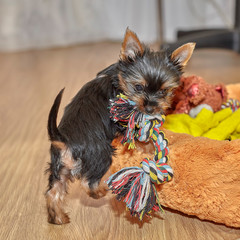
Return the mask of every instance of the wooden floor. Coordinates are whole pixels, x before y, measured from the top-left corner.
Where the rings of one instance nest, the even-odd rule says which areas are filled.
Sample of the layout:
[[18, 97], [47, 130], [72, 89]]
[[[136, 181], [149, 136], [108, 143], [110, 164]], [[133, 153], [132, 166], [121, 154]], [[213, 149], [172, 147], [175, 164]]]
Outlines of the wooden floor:
[[[120, 43], [99, 43], [78, 46], [62, 49], [35, 51], [16, 53], [0, 54], [0, 157], [0, 240], [10, 239], [27, 240], [44, 239], [85, 239], [99, 239], [130, 240], [135, 239], [182, 240], [235, 240], [240, 237], [240, 229], [234, 229], [210, 222], [200, 220], [194, 217], [189, 217], [180, 213], [166, 209], [165, 215], [141, 222], [130, 217], [123, 204], [116, 201], [110, 194], [99, 200], [90, 199], [77, 183], [74, 183], [70, 189], [67, 209], [71, 218], [71, 224], [60, 226], [48, 224], [47, 219], [44, 194], [47, 184], [47, 177], [44, 173], [49, 159], [49, 145], [46, 128], [48, 113], [54, 98], [61, 88], [66, 87], [59, 116], [62, 114], [63, 106], [67, 104], [82, 85], [94, 77], [97, 72], [117, 60], [120, 47]], [[190, 64], [186, 70], [186, 74], [197, 74], [203, 77], [209, 82], [215, 83], [219, 82], [234, 83], [240, 82], [240, 56], [233, 52], [225, 50], [215, 50], [197, 50], [194, 54]]]

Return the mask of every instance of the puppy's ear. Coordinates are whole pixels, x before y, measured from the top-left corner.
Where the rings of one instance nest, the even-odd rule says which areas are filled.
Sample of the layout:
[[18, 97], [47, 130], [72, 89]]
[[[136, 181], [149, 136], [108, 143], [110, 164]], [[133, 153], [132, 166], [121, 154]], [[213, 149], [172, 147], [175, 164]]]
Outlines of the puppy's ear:
[[185, 67], [191, 57], [196, 44], [197, 43], [189, 43], [185, 44], [176, 49], [171, 55], [171, 60], [175, 62], [177, 62], [183, 67]]
[[143, 47], [140, 42], [136, 34], [127, 28], [126, 32], [125, 33], [124, 41], [123, 41], [120, 54], [120, 58], [124, 60], [127, 59], [135, 59], [136, 55], [138, 54], [142, 55], [143, 51]]

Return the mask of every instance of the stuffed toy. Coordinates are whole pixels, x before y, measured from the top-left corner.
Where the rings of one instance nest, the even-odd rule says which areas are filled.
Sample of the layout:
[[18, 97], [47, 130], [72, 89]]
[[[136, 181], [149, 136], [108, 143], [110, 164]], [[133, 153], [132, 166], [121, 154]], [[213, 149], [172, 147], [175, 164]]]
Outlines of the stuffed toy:
[[[185, 113], [189, 114], [191, 110], [195, 108], [200, 105], [206, 108], [206, 106], [214, 112], [219, 111], [221, 108], [222, 103], [226, 101], [228, 96], [226, 88], [223, 84], [219, 84], [215, 85], [209, 84], [202, 78], [198, 76], [192, 75], [194, 76], [182, 77], [180, 81], [180, 85], [175, 91], [175, 96], [173, 100], [172, 106], [168, 113], [168, 114], [173, 113]], [[202, 109], [200, 108], [197, 113]]]
[[[187, 214], [196, 216], [201, 219], [208, 220], [234, 227], [240, 227], [240, 140], [226, 141], [213, 140], [206, 137], [195, 137], [188, 134], [174, 133], [163, 128], [161, 127], [168, 141], [169, 155], [169, 159], [167, 163], [173, 170], [173, 179], [167, 182], [156, 186], [157, 195], [156, 198], [161, 205]], [[127, 167], [139, 166], [143, 158], [154, 155], [155, 151], [155, 147], [153, 141], [143, 142], [135, 141], [136, 149], [130, 149], [125, 145], [121, 144], [120, 139], [116, 139], [112, 144], [117, 149], [111, 169], [113, 173]], [[227, 86], [229, 96], [240, 100], [240, 90], [237, 94], [236, 89], [240, 89], [240, 84]]]
[[181, 133], [185, 133], [190, 134], [196, 137], [198, 136], [202, 136], [218, 140], [229, 140], [240, 139], [240, 102], [236, 100], [232, 100], [228, 99], [230, 100], [223, 105], [224, 109], [214, 113], [207, 109], [203, 108], [198, 114], [195, 118], [194, 118], [187, 114], [171, 114], [166, 116], [166, 120], [164, 125], [164, 129], [165, 128], [174, 132]]

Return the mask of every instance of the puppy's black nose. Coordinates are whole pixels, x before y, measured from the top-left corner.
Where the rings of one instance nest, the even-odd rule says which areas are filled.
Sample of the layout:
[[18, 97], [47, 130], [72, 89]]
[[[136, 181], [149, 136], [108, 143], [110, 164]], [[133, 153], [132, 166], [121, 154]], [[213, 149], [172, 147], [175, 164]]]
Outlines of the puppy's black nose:
[[152, 114], [154, 110], [152, 106], [147, 106], [145, 107], [146, 113], [151, 114]]

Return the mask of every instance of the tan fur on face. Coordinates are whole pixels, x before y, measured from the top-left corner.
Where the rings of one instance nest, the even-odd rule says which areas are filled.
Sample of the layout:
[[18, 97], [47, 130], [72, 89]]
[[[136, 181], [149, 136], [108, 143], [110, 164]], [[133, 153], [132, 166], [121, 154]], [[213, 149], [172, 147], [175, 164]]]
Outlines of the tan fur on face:
[[[156, 106], [155, 105], [153, 114], [159, 114], [159, 113], [163, 114], [171, 105], [173, 95], [172, 94], [174, 89], [179, 85], [177, 80], [173, 78], [168, 81], [167, 81], [161, 86], [161, 90], [162, 90], [166, 89], [167, 93], [166, 96], [163, 97], [157, 100], [158, 104], [158, 106]], [[145, 98], [144, 94], [132, 92], [129, 89], [127, 81], [119, 74], [119, 83], [121, 88], [126, 96], [136, 103], [138, 110], [143, 113], [145, 112], [144, 100]], [[142, 84], [140, 85], [146, 86], [146, 82], [144, 78], [138, 80], [137, 79], [135, 83], [131, 83], [131, 85]]]
[[144, 112], [144, 108], [145, 110], [144, 105], [144, 100], [141, 96], [137, 95], [133, 95], [135, 96], [132, 96], [131, 100], [135, 102], [139, 110], [139, 111]]
[[158, 105], [155, 110], [156, 111], [154, 111], [156, 115], [158, 113], [165, 114], [166, 110], [171, 106], [172, 97], [168, 96], [164, 97], [166, 98], [160, 99], [158, 101]]
[[[124, 78], [119, 73], [119, 83], [121, 88], [126, 96], [130, 98], [131, 100], [135, 102], [138, 108], [141, 112], [144, 112], [144, 105], [143, 107], [144, 100], [144, 96], [141, 95], [141, 93], [135, 94], [137, 93], [131, 93], [130, 89], [128, 88], [128, 84]], [[142, 78], [143, 79], [136, 80], [136, 82], [131, 84], [134, 88], [134, 85], [139, 84], [140, 84], [144, 87], [146, 85], [146, 81]]]
[[127, 86], [126, 82], [121, 75], [122, 74], [118, 74], [119, 82], [119, 84], [121, 89], [125, 94], [129, 91]]
[[171, 79], [170, 79], [162, 84], [161, 89], [162, 90], [167, 89], [168, 92], [172, 92], [173, 90], [179, 86], [179, 80], [178, 80], [174, 78], [173, 78]]
[[[133, 89], [135, 89], [135, 85], [143, 85], [141, 86], [145, 87], [147, 83], [144, 78], [138, 79], [124, 79], [121, 74], [118, 74], [119, 82], [120, 87], [124, 93], [126, 95], [130, 97], [136, 93], [131, 91], [133, 91]], [[132, 89], [129, 88], [131, 87]]]

